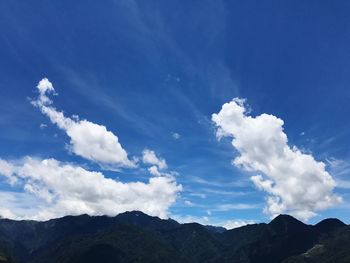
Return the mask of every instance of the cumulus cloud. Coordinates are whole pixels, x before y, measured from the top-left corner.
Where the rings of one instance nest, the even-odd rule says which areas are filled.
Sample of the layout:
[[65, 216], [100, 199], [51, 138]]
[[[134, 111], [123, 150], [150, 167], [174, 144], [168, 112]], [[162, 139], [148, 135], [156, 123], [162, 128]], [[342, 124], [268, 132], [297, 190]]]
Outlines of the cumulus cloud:
[[16, 218], [16, 215], [13, 213], [12, 213], [10, 209], [1, 207], [0, 210], [0, 218]]
[[134, 167], [135, 163], [129, 159], [127, 153], [120, 144], [118, 137], [102, 125], [96, 124], [87, 120], [79, 120], [78, 115], [71, 118], [67, 117], [62, 113], [52, 106], [52, 101], [49, 97], [50, 94], [55, 94], [55, 90], [51, 82], [47, 78], [43, 78], [36, 87], [39, 93], [38, 98], [31, 103], [39, 108], [43, 114], [47, 116], [53, 124], [55, 124], [67, 134], [70, 138], [70, 150], [75, 154], [92, 161], [106, 165], [111, 165], [119, 167]]
[[41, 204], [39, 200], [33, 195], [25, 192], [19, 192], [17, 188], [16, 191], [0, 191], [0, 217], [9, 218], [14, 219], [29, 218], [34, 215], [38, 212], [38, 208]]
[[160, 176], [162, 175], [160, 171], [159, 171], [157, 166], [152, 166], [148, 168], [149, 173], [152, 175], [156, 176]]
[[179, 174], [175, 171], [167, 171], [168, 166], [165, 160], [157, 155], [153, 150], [145, 149], [142, 153], [142, 161], [144, 165], [149, 166], [147, 170], [151, 175], [156, 176], [176, 176]]
[[160, 169], [166, 169], [167, 167], [167, 165], [165, 160], [159, 157], [157, 157], [154, 151], [147, 149], [146, 148], [143, 152], [142, 160], [144, 164], [148, 164], [157, 166]]
[[12, 185], [14, 185], [16, 183], [17, 179], [14, 175], [13, 177], [14, 166], [9, 163], [5, 161], [0, 159], [0, 170], [1, 174], [7, 178], [7, 182]]
[[27, 157], [22, 160], [13, 162], [10, 161], [0, 160], [0, 174], [6, 177], [12, 177], [16, 178], [16, 187], [23, 187], [25, 193], [35, 197], [42, 202], [37, 205], [35, 214], [29, 213], [22, 215], [18, 214], [2, 203], [1, 216], [19, 219], [31, 219], [44, 220], [58, 217], [66, 215], [76, 215], [85, 213], [91, 215], [108, 215], [113, 216], [124, 211], [139, 210], [151, 215], [163, 218], [167, 218], [168, 214], [168, 209], [176, 200], [178, 193], [182, 190], [182, 186], [177, 184], [175, 180], [172, 176], [158, 176], [149, 178], [148, 182], [136, 182], [124, 183], [104, 176], [101, 172], [89, 171], [81, 167], [71, 164], [62, 163], [54, 159], [45, 159], [43, 160]]
[[161, 170], [167, 169], [167, 165], [165, 160], [163, 158], [157, 157], [157, 156], [154, 151], [148, 149], [144, 149], [142, 155], [142, 162], [147, 165], [153, 165], [147, 169], [150, 173], [151, 174], [155, 176], [167, 175], [167, 174], [160, 171]]
[[240, 155], [233, 160], [234, 165], [250, 172], [260, 172], [261, 174], [252, 176], [251, 179], [258, 189], [262, 190], [268, 193], [266, 204], [264, 211], [273, 217], [281, 213], [287, 212], [305, 221], [320, 211], [341, 202], [341, 198], [333, 193], [335, 182], [331, 176], [326, 170], [323, 162], [316, 161], [312, 155], [303, 153], [296, 147], [289, 147], [287, 136], [284, 132], [283, 127], [284, 121], [272, 115], [264, 114], [255, 117], [247, 115], [250, 113], [245, 104], [245, 100], [236, 98], [230, 102], [223, 105], [219, 113], [212, 115], [212, 121], [217, 125], [217, 137], [231, 137], [233, 146]]
[[[143, 163], [152, 165], [149, 169], [152, 176], [145, 182], [132, 182], [124, 183], [105, 176], [100, 172], [87, 170], [77, 165], [61, 162], [55, 159], [40, 159], [29, 157], [19, 160], [11, 161], [0, 159], [0, 175], [17, 191], [11, 192], [0, 192], [0, 216], [15, 219], [29, 219], [44, 220], [69, 215], [77, 215], [85, 213], [91, 215], [108, 215], [113, 216], [119, 213], [132, 210], [139, 210], [150, 215], [167, 218], [169, 208], [176, 200], [178, 193], [182, 190], [182, 186], [178, 184], [172, 174], [159, 172], [167, 167], [165, 160], [157, 157], [154, 151], [147, 150], [143, 151]], [[135, 162], [130, 160], [115, 135], [104, 126], [96, 124], [86, 120], [80, 120], [78, 116], [66, 117], [63, 112], [57, 110], [52, 106], [53, 102], [48, 95], [57, 95], [51, 82], [46, 78], [41, 80], [37, 86], [38, 96], [32, 103], [36, 107], [70, 137], [70, 147], [72, 152], [87, 159], [98, 163], [103, 167], [135, 167]]]

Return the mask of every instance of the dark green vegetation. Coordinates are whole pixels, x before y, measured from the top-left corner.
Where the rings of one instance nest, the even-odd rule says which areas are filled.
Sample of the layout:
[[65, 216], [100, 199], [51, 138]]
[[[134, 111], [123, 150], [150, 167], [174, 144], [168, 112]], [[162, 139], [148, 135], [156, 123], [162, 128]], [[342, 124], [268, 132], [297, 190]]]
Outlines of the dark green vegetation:
[[284, 261], [284, 263], [319, 263], [317, 262], [326, 263], [350, 263], [350, 227], [346, 226], [330, 233], [330, 235], [327, 235], [321, 238], [319, 243], [314, 246], [306, 252], [301, 255], [289, 258], [288, 260]]
[[44, 222], [28, 221], [16, 221], [4, 219], [0, 219], [0, 263], [78, 263], [153, 262], [184, 262], [251, 263], [274, 263], [281, 262], [288, 263], [311, 262], [350, 262], [350, 228], [337, 219], [327, 219], [314, 226], [306, 225], [290, 216], [280, 215], [268, 224], [254, 224], [231, 230], [225, 231], [221, 228], [209, 227], [194, 223], [188, 224], [180, 224], [172, 220], [162, 220], [156, 217], [151, 217], [140, 212], [127, 212], [114, 217], [101, 216], [97, 217], [91, 217], [87, 215], [77, 216], [69, 216]]

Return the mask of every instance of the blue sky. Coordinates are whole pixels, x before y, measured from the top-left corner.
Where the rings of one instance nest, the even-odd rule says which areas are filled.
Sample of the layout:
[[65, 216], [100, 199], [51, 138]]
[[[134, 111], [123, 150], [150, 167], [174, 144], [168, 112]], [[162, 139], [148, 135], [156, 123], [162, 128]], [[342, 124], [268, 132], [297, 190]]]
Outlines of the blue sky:
[[[350, 67], [349, 2], [345, 1], [139, 1], [124, 0], [99, 3], [92, 1], [42, 1], [28, 3], [17, 1], [1, 1], [0, 6], [0, 158], [8, 164], [23, 168], [28, 157], [37, 160], [54, 159], [60, 162], [59, 167], [65, 164], [103, 173], [104, 178], [111, 178], [124, 183], [142, 182], [146, 184], [151, 176], [147, 170], [151, 164], [142, 160], [143, 150], [153, 150], [158, 159], [166, 161], [167, 167], [163, 172], [183, 188], [176, 193], [176, 201], [164, 204], [168, 215], [183, 221], [192, 220], [215, 224], [270, 220], [271, 214], [263, 211], [269, 193], [258, 188], [249, 178], [262, 172], [249, 171], [231, 163], [241, 152], [232, 146], [230, 136], [218, 140], [216, 134], [218, 128], [212, 120], [212, 114], [219, 113], [223, 105], [238, 97], [246, 99], [247, 115], [255, 117], [264, 113], [283, 119], [289, 147], [296, 146], [305, 154], [311, 154], [315, 160], [326, 164], [326, 170], [339, 185], [330, 191], [343, 198], [343, 203], [333, 203], [326, 209], [320, 209], [308, 221], [312, 223], [326, 217], [337, 217], [349, 223], [349, 131]], [[104, 165], [75, 151], [68, 135], [31, 103], [38, 99], [37, 82], [48, 77], [57, 94], [48, 94], [56, 111], [63, 111], [67, 118], [77, 114], [81, 120], [104, 126], [117, 137], [130, 160], [137, 158], [135, 167]], [[15, 214], [53, 206], [62, 193], [56, 193], [52, 203], [45, 203], [38, 191], [45, 183], [36, 181], [36, 192], [23, 187], [34, 180], [16, 172], [20, 182], [10, 185], [6, 176], [0, 180], [1, 205]], [[57, 190], [47, 187], [50, 193]]]

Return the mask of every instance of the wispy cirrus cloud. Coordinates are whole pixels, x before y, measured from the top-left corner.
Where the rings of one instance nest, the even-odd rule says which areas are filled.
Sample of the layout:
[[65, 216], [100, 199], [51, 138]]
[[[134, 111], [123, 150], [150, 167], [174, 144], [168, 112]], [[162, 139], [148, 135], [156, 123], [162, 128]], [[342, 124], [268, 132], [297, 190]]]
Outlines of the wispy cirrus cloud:
[[331, 158], [326, 158], [326, 161], [328, 165], [330, 170], [334, 176], [336, 183], [336, 187], [340, 189], [350, 189], [350, 181], [348, 177], [350, 173], [350, 165], [349, 161], [340, 159], [335, 159], [337, 158], [329, 157]]
[[222, 188], [233, 187], [240, 188], [249, 186], [249, 180], [244, 179], [246, 178], [241, 178], [237, 180], [234, 181], [230, 180], [223, 180], [213, 179], [209, 180], [198, 176], [188, 176], [188, 178], [189, 182], [204, 185], [218, 187]]
[[212, 211], [224, 211], [241, 210], [247, 210], [260, 208], [262, 206], [258, 205], [249, 203], [232, 203], [228, 204], [220, 204], [215, 207], [213, 207]]

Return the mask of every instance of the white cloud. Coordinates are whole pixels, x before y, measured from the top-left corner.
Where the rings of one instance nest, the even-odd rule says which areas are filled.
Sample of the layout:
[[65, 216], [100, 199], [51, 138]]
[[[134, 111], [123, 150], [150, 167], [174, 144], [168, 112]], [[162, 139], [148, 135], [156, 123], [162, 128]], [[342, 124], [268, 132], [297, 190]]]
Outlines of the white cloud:
[[37, 88], [39, 92], [39, 96], [38, 100], [41, 104], [46, 105], [51, 104], [52, 102], [47, 96], [47, 94], [54, 94], [55, 91], [52, 84], [47, 78], [44, 78], [38, 83]]
[[251, 224], [255, 224], [256, 222], [252, 220], [229, 220], [225, 222], [221, 225], [228, 230], [240, 227]]
[[[241, 219], [235, 220], [219, 221], [215, 218], [204, 216], [183, 215], [171, 215], [171, 218], [182, 224], [187, 223], [198, 223], [202, 225], [209, 225], [226, 228], [228, 230], [240, 227], [251, 224], [255, 224], [257, 222], [253, 220], [239, 220]], [[207, 210], [207, 214], [211, 216], [211, 212]]]
[[173, 132], [172, 135], [173, 139], [177, 140], [180, 139], [181, 135], [179, 133]]
[[13, 219], [11, 218], [16, 218], [16, 215], [13, 214], [10, 209], [1, 207], [0, 210], [0, 218], [8, 218]]
[[216, 207], [217, 208], [211, 209], [214, 211], [223, 211], [240, 210], [245, 210], [256, 209], [258, 206], [254, 204], [236, 203], [238, 204], [221, 204]]
[[0, 170], [2, 174], [3, 175], [7, 177], [11, 177], [13, 173], [14, 167], [9, 163], [5, 161], [0, 159]]
[[189, 200], [185, 200], [184, 203], [188, 206], [192, 206], [190, 207], [195, 206], [195, 204]]
[[157, 157], [154, 151], [147, 149], [146, 148], [143, 152], [142, 160], [144, 164], [148, 164], [157, 166], [160, 169], [166, 169], [167, 167], [166, 161], [164, 159]]
[[349, 165], [343, 160], [334, 158], [335, 157], [329, 157], [331, 158], [326, 158], [326, 161], [330, 167], [331, 168], [333, 169], [338, 168], [343, 168]]
[[190, 192], [189, 195], [191, 196], [198, 197], [204, 199], [208, 198], [207, 197], [207, 195], [203, 193], [197, 192]]
[[9, 163], [5, 161], [0, 159], [0, 170], [1, 174], [7, 178], [7, 182], [11, 185], [14, 185], [16, 183], [17, 179], [17, 178], [13, 176], [14, 166]]
[[182, 186], [177, 184], [175, 180], [172, 176], [159, 176], [149, 178], [148, 183], [140, 182], [136, 182], [124, 183], [105, 177], [102, 173], [86, 170], [81, 167], [70, 164], [65, 164], [53, 159], [49, 159], [41, 160], [28, 157], [20, 161], [12, 162], [1, 160], [0, 173], [7, 177], [11, 176], [17, 179], [16, 186], [24, 189], [26, 194], [36, 197], [41, 203], [35, 207], [36, 212], [33, 214], [33, 208], [30, 209], [31, 213], [26, 214], [20, 213], [15, 214], [17, 210], [11, 211], [12, 206], [6, 207], [6, 203], [2, 203], [2, 208], [0, 211], [0, 215], [17, 219], [21, 218], [43, 220], [68, 215], [76, 215], [85, 213], [92, 215], [108, 215], [113, 216], [124, 211], [139, 210], [151, 215], [166, 218], [168, 215], [168, 209], [176, 200], [178, 193], [182, 190]]
[[152, 166], [148, 168], [148, 170], [150, 173], [151, 174], [155, 176], [161, 176], [161, 173], [159, 171], [157, 166]]
[[230, 102], [223, 105], [221, 111], [217, 114], [212, 114], [212, 119], [218, 127], [217, 132], [217, 137], [232, 137], [232, 145], [239, 152], [239, 156], [233, 160], [233, 164], [248, 171], [261, 173], [264, 175], [255, 175], [250, 178], [258, 188], [268, 193], [267, 201], [265, 211], [273, 217], [278, 214], [287, 212], [303, 220], [306, 220], [315, 215], [317, 211], [325, 209], [341, 202], [341, 198], [336, 195], [332, 192], [335, 186], [335, 182], [331, 176], [325, 169], [325, 163], [316, 161], [312, 155], [303, 153], [296, 147], [292, 147], [288, 146], [288, 140], [286, 135], [283, 130], [284, 121], [270, 114], [262, 114], [256, 117], [248, 116], [244, 100], [236, 98]]
[[147, 165], [152, 165], [152, 166], [148, 168], [149, 173], [154, 176], [161, 176], [172, 175], [172, 176], [177, 174], [176, 172], [172, 171], [169, 173], [164, 172], [165, 169], [167, 169], [167, 165], [165, 159], [158, 157], [157, 156], [154, 151], [148, 149], [144, 149], [142, 155], [142, 162]]
[[44, 78], [39, 83], [37, 87], [39, 94], [38, 98], [31, 103], [39, 108], [44, 115], [48, 116], [52, 123], [57, 125], [61, 129], [65, 131], [70, 138], [70, 150], [74, 153], [89, 160], [99, 163], [121, 167], [133, 167], [135, 166], [134, 162], [128, 159], [127, 152], [122, 147], [117, 136], [107, 129], [105, 126], [96, 124], [86, 120], [79, 120], [79, 116], [75, 116], [71, 118], [67, 117], [62, 113], [51, 106], [52, 100], [47, 96], [55, 92], [52, 84], [48, 79]]
[[338, 179], [336, 180], [337, 186], [338, 188], [345, 189], [350, 189], [350, 180], [346, 180]]
[[15, 219], [28, 218], [35, 215], [38, 211], [38, 208], [43, 204], [33, 195], [25, 192], [11, 191], [0, 191], [0, 217]]

